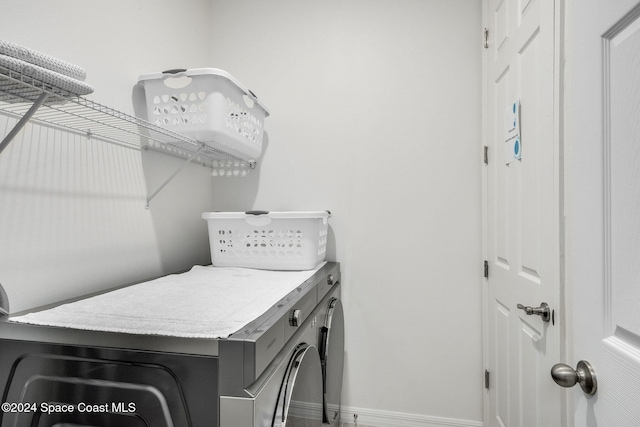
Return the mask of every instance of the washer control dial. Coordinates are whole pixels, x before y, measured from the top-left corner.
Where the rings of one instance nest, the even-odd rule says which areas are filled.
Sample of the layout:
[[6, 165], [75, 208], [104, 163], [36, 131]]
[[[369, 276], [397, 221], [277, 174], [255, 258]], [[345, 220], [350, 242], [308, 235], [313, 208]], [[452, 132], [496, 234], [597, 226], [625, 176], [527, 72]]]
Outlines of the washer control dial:
[[301, 310], [299, 309], [295, 309], [290, 312], [289, 318], [289, 322], [290, 326], [295, 327], [299, 327], [301, 323]]

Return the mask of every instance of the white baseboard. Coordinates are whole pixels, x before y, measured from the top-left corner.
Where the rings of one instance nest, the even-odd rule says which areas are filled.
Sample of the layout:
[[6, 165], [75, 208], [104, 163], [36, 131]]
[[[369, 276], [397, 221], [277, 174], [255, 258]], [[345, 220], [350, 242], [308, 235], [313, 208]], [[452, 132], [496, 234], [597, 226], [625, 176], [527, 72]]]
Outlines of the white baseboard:
[[[341, 407], [341, 421], [344, 427], [450, 427], [483, 427], [484, 423], [480, 421], [467, 420], [412, 414], [371, 409], [348, 407]], [[354, 423], [354, 415], [357, 415], [357, 423]]]
[[[387, 411], [363, 408], [345, 407], [341, 407], [341, 415], [340, 420], [343, 427], [483, 427], [483, 422], [477, 421], [421, 415]], [[318, 419], [322, 417], [322, 406], [292, 401], [291, 403], [290, 414], [303, 418]], [[357, 423], [354, 423], [354, 416], [357, 415]]]

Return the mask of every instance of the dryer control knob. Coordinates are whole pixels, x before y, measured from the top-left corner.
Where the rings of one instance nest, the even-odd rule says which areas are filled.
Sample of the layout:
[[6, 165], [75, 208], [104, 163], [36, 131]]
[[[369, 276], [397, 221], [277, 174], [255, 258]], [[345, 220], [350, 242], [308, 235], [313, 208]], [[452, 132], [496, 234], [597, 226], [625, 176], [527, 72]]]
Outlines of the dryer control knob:
[[295, 327], [301, 326], [300, 325], [301, 313], [301, 309], [295, 309], [290, 312], [289, 321], [290, 326]]

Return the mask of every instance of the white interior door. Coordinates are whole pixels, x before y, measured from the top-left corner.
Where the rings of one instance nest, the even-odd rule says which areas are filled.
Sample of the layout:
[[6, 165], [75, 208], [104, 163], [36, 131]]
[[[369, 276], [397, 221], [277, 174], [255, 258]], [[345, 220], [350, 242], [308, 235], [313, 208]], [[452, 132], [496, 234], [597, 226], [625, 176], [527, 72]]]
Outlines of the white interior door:
[[567, 158], [570, 169], [568, 213], [568, 268], [574, 311], [574, 340], [573, 359], [566, 362], [573, 366], [580, 359], [591, 361], [597, 375], [598, 389], [594, 396], [587, 396], [577, 387], [571, 391], [575, 400], [575, 426], [640, 426], [640, 2], [636, 0], [575, 0], [572, 5], [568, 26], [570, 35], [569, 82], [573, 87], [567, 98], [568, 118], [572, 124], [569, 135], [571, 149]]
[[[559, 242], [559, 179], [554, 90], [555, 1], [549, 0], [487, 0], [483, 3], [485, 21], [489, 34], [485, 58], [485, 143], [488, 147], [488, 159], [485, 196], [486, 248], [489, 270], [486, 287], [485, 342], [486, 365], [490, 375], [486, 420], [488, 426], [519, 427], [560, 425], [560, 391], [549, 375], [550, 367], [560, 359], [559, 325], [550, 318], [546, 322], [541, 315], [529, 315], [516, 305], [540, 307], [543, 302], [549, 304], [549, 315], [558, 308], [560, 267]], [[519, 124], [521, 159], [514, 160], [513, 145], [507, 151], [505, 141], [513, 127], [514, 118]], [[519, 102], [520, 116], [507, 111]]]

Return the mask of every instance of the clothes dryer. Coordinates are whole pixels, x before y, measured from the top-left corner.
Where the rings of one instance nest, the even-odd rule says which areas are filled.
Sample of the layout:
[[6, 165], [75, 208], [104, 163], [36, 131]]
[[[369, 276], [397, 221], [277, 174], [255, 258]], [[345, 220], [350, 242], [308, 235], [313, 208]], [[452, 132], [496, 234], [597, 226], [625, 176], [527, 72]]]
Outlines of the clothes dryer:
[[235, 395], [221, 395], [220, 400], [220, 427], [295, 427], [299, 426], [310, 427], [321, 427], [323, 422], [322, 406], [323, 402], [322, 373], [320, 358], [315, 342], [318, 330], [317, 324], [318, 310], [313, 310], [299, 326], [289, 326], [297, 329], [284, 348], [280, 351], [254, 383], [243, 390], [245, 396]]
[[323, 397], [321, 384], [322, 380], [322, 374], [319, 355], [316, 346], [306, 344], [302, 344], [297, 347], [288, 363], [279, 393], [272, 427], [321, 427], [323, 420], [323, 415], [319, 410], [322, 406]]
[[318, 346], [321, 360], [323, 381], [323, 420], [326, 424], [339, 425], [340, 421], [340, 413], [344, 355], [344, 315], [339, 293], [335, 292], [330, 294], [324, 302], [325, 311], [323, 324], [320, 328], [319, 341]]
[[[11, 405], [0, 417], [0, 426], [19, 426], [58, 427], [67, 425], [115, 427], [274, 427], [317, 427], [323, 424], [323, 370], [317, 341], [324, 325], [329, 300], [339, 295], [340, 264], [327, 263], [310, 273], [310, 277], [282, 296], [265, 312], [226, 338], [191, 338], [162, 335], [149, 335], [77, 329], [59, 326], [45, 326], [0, 319], [0, 387], [4, 403]], [[48, 311], [65, 305], [56, 304], [40, 311]], [[162, 318], [166, 317], [166, 311], [158, 314]], [[193, 297], [203, 298], [200, 292]], [[255, 290], [258, 282], [251, 282]], [[50, 404], [59, 405], [48, 410]]]
[[[338, 281], [327, 286], [318, 283], [318, 293], [322, 300], [317, 306], [306, 309], [304, 303], [297, 304], [290, 312], [285, 334], [295, 330], [287, 344], [273, 360], [254, 384], [244, 390], [246, 397], [232, 396], [220, 396], [220, 427], [246, 426], [251, 427], [319, 427], [331, 423], [339, 423], [339, 392], [329, 386], [330, 393], [325, 393], [324, 384], [341, 384], [342, 358], [333, 356], [335, 350], [340, 357], [343, 353], [343, 345], [338, 338], [342, 338], [342, 308], [339, 303], [340, 285]], [[326, 369], [323, 365], [319, 342], [325, 342], [321, 351], [329, 356], [324, 356]], [[329, 417], [325, 413], [325, 404], [333, 411]], [[340, 376], [340, 382], [335, 380], [336, 376]]]

